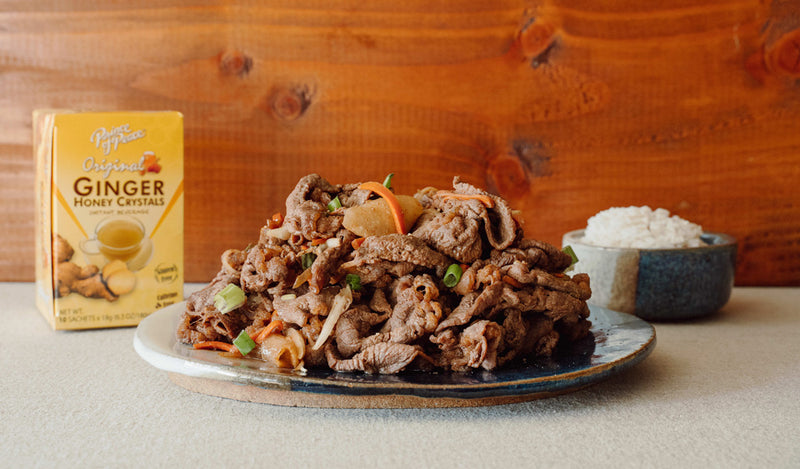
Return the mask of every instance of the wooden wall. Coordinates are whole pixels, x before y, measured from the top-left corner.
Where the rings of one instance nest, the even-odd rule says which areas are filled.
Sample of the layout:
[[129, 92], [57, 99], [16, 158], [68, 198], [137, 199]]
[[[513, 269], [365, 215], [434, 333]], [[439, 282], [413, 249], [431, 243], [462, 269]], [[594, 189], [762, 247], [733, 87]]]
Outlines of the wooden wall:
[[205, 282], [217, 270], [219, 255], [227, 247], [242, 247], [255, 240], [266, 217], [283, 208], [283, 200], [300, 175], [317, 171], [335, 183], [379, 179], [394, 171], [397, 191], [409, 193], [425, 185], [448, 187], [455, 174], [506, 197], [525, 214], [527, 235], [559, 244], [563, 232], [583, 227], [588, 216], [608, 207], [645, 204], [670, 210], [711, 230], [730, 233], [739, 239], [738, 285], [800, 285], [800, 5], [795, 1], [720, 0], [598, 1], [452, 0], [345, 0], [185, 1], [181, 0], [108, 2], [0, 0], [0, 166], [0, 281], [33, 279], [33, 163], [31, 147], [31, 110], [52, 107], [94, 110], [170, 109], [184, 112], [186, 128], [186, 279]]

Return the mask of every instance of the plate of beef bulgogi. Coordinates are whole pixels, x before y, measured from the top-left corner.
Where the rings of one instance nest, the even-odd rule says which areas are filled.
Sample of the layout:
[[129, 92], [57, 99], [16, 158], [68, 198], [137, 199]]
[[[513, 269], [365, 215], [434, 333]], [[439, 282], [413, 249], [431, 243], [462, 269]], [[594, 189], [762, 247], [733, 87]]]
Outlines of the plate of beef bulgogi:
[[151, 364], [168, 372], [175, 383], [198, 392], [244, 400], [285, 405], [332, 407], [422, 407], [486, 405], [522, 401], [577, 390], [644, 360], [656, 343], [653, 327], [633, 316], [587, 305], [591, 293], [589, 276], [570, 273], [575, 253], [524, 236], [515, 211], [501, 198], [454, 177], [452, 189], [423, 188], [413, 195], [394, 194], [391, 174], [381, 183], [334, 184], [315, 174], [302, 177], [286, 200], [285, 211], [269, 216], [256, 242], [243, 249], [230, 249], [221, 254], [221, 269], [211, 282], [181, 303], [159, 310], [141, 322], [134, 341], [137, 352]]

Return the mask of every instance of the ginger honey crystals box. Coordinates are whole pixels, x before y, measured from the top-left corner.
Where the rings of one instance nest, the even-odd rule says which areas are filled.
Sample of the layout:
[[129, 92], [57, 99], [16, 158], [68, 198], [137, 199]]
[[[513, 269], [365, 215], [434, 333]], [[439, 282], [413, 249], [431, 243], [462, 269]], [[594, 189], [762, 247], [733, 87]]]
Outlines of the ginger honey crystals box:
[[37, 162], [37, 247], [36, 254], [37, 306], [55, 329], [79, 329], [135, 325], [154, 310], [183, 300], [183, 120], [179, 112], [86, 112], [35, 111], [34, 116], [34, 150]]

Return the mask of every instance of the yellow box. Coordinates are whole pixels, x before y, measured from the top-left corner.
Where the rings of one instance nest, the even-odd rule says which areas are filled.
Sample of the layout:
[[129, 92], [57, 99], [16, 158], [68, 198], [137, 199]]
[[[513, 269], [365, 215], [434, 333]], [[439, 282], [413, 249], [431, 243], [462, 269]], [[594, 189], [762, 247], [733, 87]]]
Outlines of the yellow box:
[[38, 110], [33, 113], [34, 133], [34, 151], [37, 167], [37, 202], [36, 261], [37, 307], [56, 330], [132, 326], [157, 309], [183, 300], [183, 116], [177, 112], [79, 112]]

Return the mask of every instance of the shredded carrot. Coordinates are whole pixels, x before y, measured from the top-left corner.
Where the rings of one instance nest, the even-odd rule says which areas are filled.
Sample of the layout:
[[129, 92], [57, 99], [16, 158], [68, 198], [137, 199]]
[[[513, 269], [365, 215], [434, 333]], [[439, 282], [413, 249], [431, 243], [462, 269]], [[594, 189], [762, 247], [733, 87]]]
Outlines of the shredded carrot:
[[360, 237], [355, 239], [351, 242], [351, 246], [355, 249], [359, 249], [364, 242], [366, 238], [364, 237]]
[[502, 278], [503, 281], [516, 288], [522, 288], [523, 286], [520, 282], [508, 275], [504, 275]]
[[328, 238], [316, 238], [311, 241], [311, 245], [313, 246], [317, 246], [326, 242]]
[[274, 332], [278, 332], [282, 331], [284, 326], [283, 321], [277, 319], [273, 319], [269, 324], [259, 331], [253, 336], [253, 341], [257, 344], [261, 344], [265, 338]]
[[553, 273], [552, 275], [558, 278], [565, 278], [566, 276], [564, 273], [560, 273], [556, 272], [558, 273]]
[[402, 208], [396, 196], [387, 187], [377, 182], [371, 181], [363, 183], [359, 186], [359, 189], [369, 190], [384, 198], [389, 206], [392, 215], [394, 219], [395, 226], [398, 233], [402, 234], [406, 234], [405, 220]]
[[467, 270], [468, 270], [469, 266], [466, 264], [460, 264], [461, 270], [462, 268], [462, 273]]
[[282, 226], [283, 222], [283, 216], [280, 212], [276, 212], [278, 213], [273, 214], [271, 218], [268, 221], [268, 228], [273, 229]]
[[234, 345], [226, 343], [219, 341], [204, 341], [202, 342], [196, 343], [193, 345], [194, 349], [203, 349], [220, 350], [230, 352], [236, 347]]
[[469, 200], [477, 200], [481, 202], [481, 203], [488, 208], [493, 208], [495, 204], [493, 199], [486, 195], [482, 194], [475, 194], [471, 195], [463, 194], [456, 193], [451, 191], [440, 190], [436, 192], [436, 194], [446, 199]]

